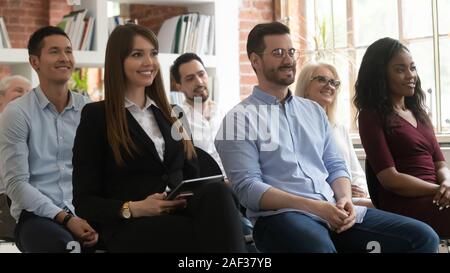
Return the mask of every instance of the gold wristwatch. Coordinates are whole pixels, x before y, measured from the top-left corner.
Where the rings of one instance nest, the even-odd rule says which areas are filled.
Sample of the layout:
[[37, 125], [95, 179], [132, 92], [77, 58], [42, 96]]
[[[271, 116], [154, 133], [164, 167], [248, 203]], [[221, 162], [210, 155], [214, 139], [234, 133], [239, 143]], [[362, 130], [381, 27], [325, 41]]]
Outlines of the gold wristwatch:
[[129, 202], [125, 202], [122, 206], [121, 211], [121, 216], [126, 219], [130, 219], [132, 216], [130, 208], [130, 205], [131, 201], [127, 201]]

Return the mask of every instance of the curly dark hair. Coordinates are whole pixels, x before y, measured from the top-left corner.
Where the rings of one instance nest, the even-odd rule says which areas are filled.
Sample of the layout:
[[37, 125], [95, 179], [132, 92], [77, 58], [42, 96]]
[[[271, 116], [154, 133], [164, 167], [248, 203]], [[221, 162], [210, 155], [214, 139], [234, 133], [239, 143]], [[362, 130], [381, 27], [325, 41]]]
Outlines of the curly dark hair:
[[[397, 40], [387, 37], [376, 41], [369, 46], [363, 57], [355, 86], [355, 94], [353, 102], [357, 109], [357, 116], [364, 109], [376, 111], [385, 129], [389, 129], [390, 119], [395, 110], [390, 99], [390, 93], [387, 77], [387, 66], [391, 59], [395, 56], [402, 50], [409, 52], [408, 48]], [[421, 82], [418, 75], [415, 87], [414, 95], [410, 97], [405, 97], [405, 105], [414, 115], [416, 119], [427, 126], [432, 127], [431, 122], [427, 114], [425, 101], [426, 97], [424, 92], [421, 87]]]

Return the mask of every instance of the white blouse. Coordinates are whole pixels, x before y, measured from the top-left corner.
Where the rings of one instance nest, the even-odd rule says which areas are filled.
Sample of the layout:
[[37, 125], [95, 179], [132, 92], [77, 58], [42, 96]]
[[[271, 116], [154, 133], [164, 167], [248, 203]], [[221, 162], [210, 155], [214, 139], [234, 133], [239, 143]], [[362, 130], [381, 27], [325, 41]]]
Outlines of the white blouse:
[[219, 108], [217, 104], [210, 100], [206, 103], [209, 103], [210, 111], [210, 116], [209, 120], [204, 117], [202, 113], [202, 109], [195, 109], [185, 101], [181, 105], [185, 113], [190, 126], [194, 145], [202, 149], [211, 155], [215, 160], [218, 164], [224, 174], [223, 165], [214, 145], [214, 140], [220, 127], [222, 120], [224, 117], [225, 113]]
[[351, 175], [351, 184], [356, 185], [362, 188], [368, 194], [367, 182], [366, 181], [365, 173], [362, 168], [357, 157], [347, 129], [345, 126], [338, 124], [333, 126], [333, 130], [336, 143], [346, 163], [346, 165]]
[[151, 105], [157, 106], [154, 101], [147, 96], [145, 105], [143, 109], [138, 106], [127, 98], [125, 98], [125, 106], [148, 136], [152, 140], [154, 144], [161, 161], [165, 160], [164, 159], [165, 142], [152, 110], [150, 109]]

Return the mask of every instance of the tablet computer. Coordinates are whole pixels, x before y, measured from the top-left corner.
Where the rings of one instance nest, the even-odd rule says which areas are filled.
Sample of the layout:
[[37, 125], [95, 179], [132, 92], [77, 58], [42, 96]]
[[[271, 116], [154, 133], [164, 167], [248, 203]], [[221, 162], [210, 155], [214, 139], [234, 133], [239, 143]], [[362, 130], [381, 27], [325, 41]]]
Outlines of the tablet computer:
[[187, 180], [182, 181], [177, 187], [170, 192], [168, 193], [167, 200], [172, 200], [180, 198], [185, 198], [193, 195], [195, 190], [207, 183], [218, 182], [224, 182], [224, 176], [222, 175], [217, 175], [215, 176], [211, 176], [193, 179]]

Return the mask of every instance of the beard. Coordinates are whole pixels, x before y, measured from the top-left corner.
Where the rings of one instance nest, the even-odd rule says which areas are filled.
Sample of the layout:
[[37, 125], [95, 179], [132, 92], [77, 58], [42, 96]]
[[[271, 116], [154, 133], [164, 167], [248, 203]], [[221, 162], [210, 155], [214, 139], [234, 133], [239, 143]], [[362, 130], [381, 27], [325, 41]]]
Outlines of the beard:
[[[296, 69], [295, 65], [284, 65], [286, 66], [281, 66], [276, 68], [268, 69], [263, 70], [264, 75], [268, 81], [275, 83], [279, 85], [288, 86], [292, 84], [295, 80]], [[283, 69], [287, 69], [289, 68], [293, 69], [292, 70], [292, 77], [282, 77], [277, 73], [281, 72], [281, 74]]]
[[193, 93], [193, 96], [190, 96], [188, 99], [193, 102], [197, 99], [201, 99], [202, 103], [207, 101], [209, 97], [209, 91], [207, 87], [205, 87], [201, 86], [196, 88]]

